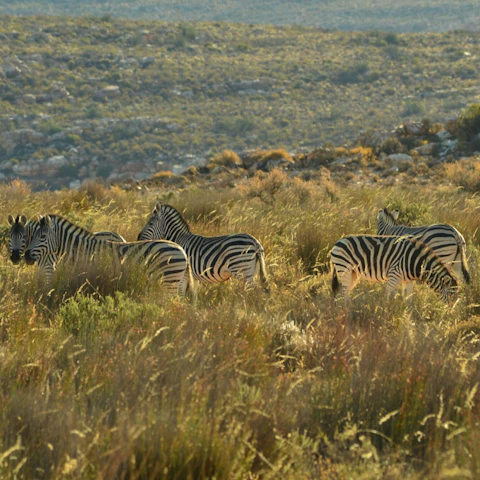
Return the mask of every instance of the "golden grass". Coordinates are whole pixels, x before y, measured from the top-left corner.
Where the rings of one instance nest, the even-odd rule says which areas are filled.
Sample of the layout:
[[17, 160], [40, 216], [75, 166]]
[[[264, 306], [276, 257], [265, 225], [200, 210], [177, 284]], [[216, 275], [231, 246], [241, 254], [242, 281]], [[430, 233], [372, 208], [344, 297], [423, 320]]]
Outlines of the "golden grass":
[[[456, 189], [365, 187], [338, 188], [325, 179], [306, 181], [271, 172], [282, 182], [268, 203], [248, 194], [249, 184], [222, 190], [193, 189], [142, 195], [104, 187], [88, 192], [31, 192], [23, 183], [0, 187], [0, 200], [4, 213], [58, 212], [93, 230], [113, 229], [128, 238], [135, 238], [158, 197], [185, 212], [193, 231], [205, 234], [250, 232], [264, 244], [272, 293], [234, 281], [200, 287], [197, 305], [163, 296], [158, 289], [135, 278], [114, 284], [101, 267], [73, 276], [67, 268], [56, 276], [55, 291], [48, 296], [33, 267], [11, 265], [4, 254], [0, 260], [0, 476], [7, 478], [214, 478], [287, 479], [310, 478], [476, 478], [480, 473], [479, 397], [480, 283], [477, 272], [480, 255], [476, 196]], [[349, 233], [375, 233], [377, 211], [384, 206], [400, 206], [413, 224], [448, 220], [466, 234], [472, 277], [471, 285], [463, 287], [457, 306], [449, 308], [426, 286], [417, 285], [410, 306], [398, 296], [387, 302], [383, 285], [362, 283], [353, 291], [350, 308], [331, 296], [328, 251], [338, 238]]]

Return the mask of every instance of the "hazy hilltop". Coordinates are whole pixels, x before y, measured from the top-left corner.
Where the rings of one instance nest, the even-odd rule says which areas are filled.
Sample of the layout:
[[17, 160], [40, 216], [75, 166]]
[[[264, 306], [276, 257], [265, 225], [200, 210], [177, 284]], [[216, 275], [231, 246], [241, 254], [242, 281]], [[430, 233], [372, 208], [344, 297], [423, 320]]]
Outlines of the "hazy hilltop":
[[415, 32], [461, 30], [480, 30], [479, 0], [406, 0], [399, 2], [395, 0], [273, 0], [262, 1], [252, 0], [191, 0], [187, 2], [178, 0], [134, 0], [102, 1], [90, 0], [74, 2], [70, 0], [17, 0], [13, 2], [0, 2], [0, 14], [45, 15], [92, 15], [96, 16], [109, 15], [137, 19], [156, 19], [166, 21], [219, 21], [282, 25], [294, 24], [332, 29], [364, 31], [373, 29], [402, 32]]

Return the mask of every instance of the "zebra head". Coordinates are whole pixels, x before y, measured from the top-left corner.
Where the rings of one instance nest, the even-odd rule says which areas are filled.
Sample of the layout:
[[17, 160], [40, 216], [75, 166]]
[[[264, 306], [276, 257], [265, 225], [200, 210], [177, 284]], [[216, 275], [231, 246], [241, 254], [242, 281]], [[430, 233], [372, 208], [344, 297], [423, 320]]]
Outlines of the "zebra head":
[[52, 219], [48, 214], [44, 216], [39, 216], [38, 227], [34, 232], [25, 252], [25, 257], [26, 263], [30, 265], [36, 262], [39, 263], [48, 255], [56, 251], [56, 236], [54, 230], [54, 223]]
[[457, 278], [451, 275], [449, 275], [444, 277], [441, 283], [440, 289], [439, 293], [441, 297], [446, 303], [450, 303], [457, 297], [458, 293], [459, 284]]
[[399, 214], [399, 210], [394, 210], [391, 212], [386, 208], [379, 210], [377, 217], [377, 223], [378, 227], [377, 230], [379, 235], [384, 235], [387, 227], [397, 225], [397, 222]]
[[11, 227], [9, 236], [10, 250], [11, 255], [10, 259], [14, 265], [20, 263], [22, 257], [26, 246], [26, 239], [27, 235], [25, 227], [27, 220], [25, 215], [19, 215], [15, 217], [8, 215], [8, 222]]
[[423, 277], [428, 285], [447, 303], [451, 303], [458, 295], [459, 284], [457, 278], [451, 273], [450, 269], [439, 260], [439, 264], [435, 266], [430, 270], [424, 270]]
[[154, 209], [152, 214], [144, 228], [142, 229], [137, 238], [137, 240], [147, 240], [164, 239], [166, 234], [166, 228], [165, 230], [166, 223], [164, 218], [164, 214], [163, 209], [164, 205], [159, 202], [157, 202]]

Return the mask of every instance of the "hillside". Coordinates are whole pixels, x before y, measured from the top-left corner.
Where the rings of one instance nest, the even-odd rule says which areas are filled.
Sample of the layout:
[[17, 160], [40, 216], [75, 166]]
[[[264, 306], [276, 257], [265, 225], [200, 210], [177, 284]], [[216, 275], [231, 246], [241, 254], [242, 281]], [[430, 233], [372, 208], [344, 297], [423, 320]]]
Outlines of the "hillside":
[[353, 144], [361, 132], [370, 128], [388, 131], [402, 123], [427, 118], [431, 123], [442, 122], [457, 115], [468, 105], [479, 101], [479, 71], [476, 65], [480, 54], [480, 42], [477, 35], [464, 32], [416, 34], [330, 32], [308, 27], [251, 26], [225, 23], [172, 23], [122, 20], [109, 18], [7, 17], [0, 17], [0, 159], [0, 174], [8, 180], [17, 176], [29, 180], [66, 185], [75, 180], [97, 176], [107, 178], [136, 172], [140, 180], [160, 170], [180, 171], [190, 164], [202, 164], [211, 156], [227, 148], [240, 153], [249, 149], [283, 148], [294, 153], [308, 152], [331, 141], [336, 145]]
[[362, 31], [371, 30], [382, 30], [400, 32], [424, 32], [458, 30], [479, 30], [479, 0], [433, 0], [405, 1], [384, 0], [380, 2], [372, 0], [307, 0], [299, 1], [271, 0], [259, 2], [254, 0], [240, 0], [210, 1], [192, 0], [186, 2], [178, 0], [116, 0], [71, 2], [66, 0], [17, 0], [0, 4], [0, 14], [41, 15], [111, 15], [117, 17], [140, 19], [154, 19], [166, 21], [213, 21], [240, 22], [251, 24], [302, 25], [333, 29]]

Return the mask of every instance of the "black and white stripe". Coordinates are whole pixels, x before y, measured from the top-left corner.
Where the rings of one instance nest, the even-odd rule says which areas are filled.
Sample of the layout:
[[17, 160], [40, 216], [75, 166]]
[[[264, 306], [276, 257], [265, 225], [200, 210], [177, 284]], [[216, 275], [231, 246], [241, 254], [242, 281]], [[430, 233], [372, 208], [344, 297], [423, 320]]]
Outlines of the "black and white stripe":
[[[38, 221], [34, 220], [27, 221], [26, 215], [19, 215], [15, 217], [8, 215], [8, 222], [10, 225], [9, 239], [10, 249], [10, 259], [13, 264], [18, 264], [22, 259], [27, 245], [29, 245], [34, 233], [39, 227]], [[120, 242], [125, 243], [126, 241], [122, 236], [115, 232], [107, 231], [94, 232], [93, 234], [96, 238], [115, 242]], [[44, 257], [42, 262], [49, 262], [48, 257]]]
[[349, 235], [339, 240], [331, 250], [331, 263], [333, 268], [332, 287], [335, 294], [341, 285], [347, 296], [361, 278], [377, 282], [387, 282], [387, 292], [390, 293], [401, 287], [404, 296], [410, 295], [413, 289], [413, 281], [419, 281], [424, 282], [442, 297], [445, 301], [449, 301], [455, 293], [458, 287], [457, 279], [450, 270], [428, 246], [414, 238], [408, 237], [389, 236]]
[[[25, 253], [27, 263], [37, 262], [41, 267], [49, 284], [59, 261], [71, 261], [75, 263], [82, 261], [88, 262], [103, 252], [110, 252], [122, 264], [125, 260], [130, 264], [144, 266], [150, 276], [155, 280], [161, 280], [169, 292], [176, 293], [184, 297], [187, 288], [192, 288], [193, 281], [187, 257], [184, 250], [178, 245], [172, 242], [164, 241], [131, 242], [127, 243], [112, 242], [96, 236], [66, 219], [55, 215], [46, 215], [40, 219]], [[51, 262], [45, 263], [44, 258], [49, 258]]]
[[214, 283], [223, 282], [231, 277], [244, 279], [247, 283], [252, 283], [257, 270], [266, 291], [269, 287], [266, 272], [264, 251], [262, 246], [258, 240], [252, 236], [244, 233], [210, 237], [198, 235], [191, 233], [188, 225], [181, 215], [173, 206], [157, 203], [152, 215], [138, 236], [138, 240], [164, 239], [172, 241], [182, 246], [187, 254], [191, 265], [193, 276], [200, 281]]
[[377, 234], [382, 235], [410, 236], [415, 238], [429, 246], [434, 252], [454, 273], [459, 279], [469, 283], [470, 277], [466, 256], [466, 243], [464, 238], [460, 232], [452, 226], [447, 224], [433, 224], [428, 226], [412, 227], [397, 224], [397, 220], [400, 212], [396, 210], [389, 212], [386, 208], [379, 211], [377, 216], [378, 228]]

